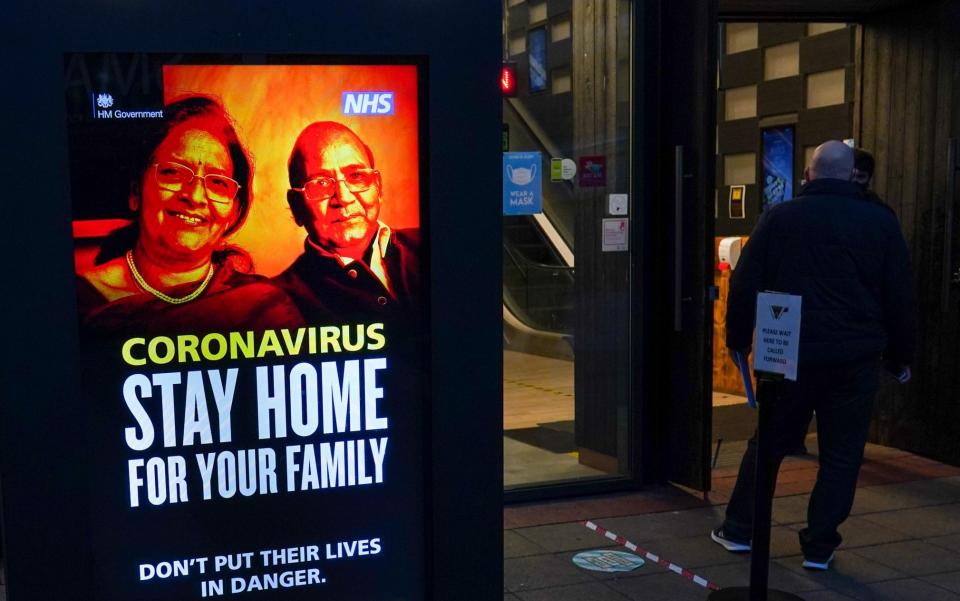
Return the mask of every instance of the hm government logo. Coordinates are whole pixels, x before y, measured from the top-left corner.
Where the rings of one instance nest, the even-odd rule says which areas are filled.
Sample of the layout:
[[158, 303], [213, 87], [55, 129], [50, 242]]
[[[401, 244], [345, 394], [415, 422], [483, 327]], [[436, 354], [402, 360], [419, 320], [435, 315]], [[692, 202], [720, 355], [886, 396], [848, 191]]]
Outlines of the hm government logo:
[[771, 305], [771, 314], [775, 320], [780, 320], [781, 316], [789, 311], [789, 307], [773, 305]]
[[115, 107], [115, 100], [111, 93], [97, 93], [93, 95], [93, 118], [97, 120], [136, 119], [154, 119], [163, 117], [163, 113], [162, 109], [133, 110], [124, 110]]

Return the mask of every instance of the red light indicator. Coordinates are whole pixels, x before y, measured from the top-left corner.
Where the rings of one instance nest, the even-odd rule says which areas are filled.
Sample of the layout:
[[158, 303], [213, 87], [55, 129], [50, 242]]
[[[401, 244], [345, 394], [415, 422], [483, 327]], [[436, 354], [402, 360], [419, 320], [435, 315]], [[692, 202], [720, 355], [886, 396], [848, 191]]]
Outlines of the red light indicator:
[[504, 62], [502, 65], [501, 76], [500, 80], [502, 92], [504, 96], [516, 96], [517, 90], [516, 63]]

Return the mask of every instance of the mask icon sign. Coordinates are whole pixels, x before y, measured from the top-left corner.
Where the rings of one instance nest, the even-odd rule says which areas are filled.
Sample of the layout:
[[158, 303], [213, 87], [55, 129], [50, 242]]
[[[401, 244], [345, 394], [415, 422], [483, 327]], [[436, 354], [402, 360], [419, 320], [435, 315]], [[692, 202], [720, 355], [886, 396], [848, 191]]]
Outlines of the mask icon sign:
[[514, 184], [523, 186], [529, 184], [534, 180], [536, 173], [536, 165], [534, 164], [527, 168], [515, 168], [511, 165], [507, 164], [506, 169], [507, 175], [510, 181]]
[[542, 157], [540, 152], [503, 152], [503, 215], [529, 215], [542, 213]]

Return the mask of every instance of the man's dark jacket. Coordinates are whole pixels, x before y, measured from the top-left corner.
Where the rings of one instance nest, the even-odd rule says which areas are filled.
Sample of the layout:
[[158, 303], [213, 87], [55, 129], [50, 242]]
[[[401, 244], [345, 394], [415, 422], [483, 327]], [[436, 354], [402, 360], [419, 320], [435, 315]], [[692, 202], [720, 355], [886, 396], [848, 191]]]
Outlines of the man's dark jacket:
[[913, 292], [907, 247], [894, 212], [887, 207], [865, 198], [861, 189], [855, 183], [834, 179], [817, 179], [805, 185], [796, 199], [776, 206], [764, 212], [745, 247], [732, 276], [727, 313], [727, 347], [744, 350], [752, 345], [757, 291], [772, 291], [802, 296], [799, 361], [808, 364], [834, 364], [882, 356], [889, 363], [907, 366], [913, 358], [915, 327]]
[[307, 243], [303, 254], [286, 270], [275, 278], [274, 282], [286, 291], [309, 323], [334, 323], [352, 319], [370, 320], [401, 315], [413, 318], [417, 309], [420, 290], [419, 229], [393, 230], [383, 261], [394, 294], [389, 293], [367, 266], [369, 258], [342, 266], [332, 257], [323, 256]]

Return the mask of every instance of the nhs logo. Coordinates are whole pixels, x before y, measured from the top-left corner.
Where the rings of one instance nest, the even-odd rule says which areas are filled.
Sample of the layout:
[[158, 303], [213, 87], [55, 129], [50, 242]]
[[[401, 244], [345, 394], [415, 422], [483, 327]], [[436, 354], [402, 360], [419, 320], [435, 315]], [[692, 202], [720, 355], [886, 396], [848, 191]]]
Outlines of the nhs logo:
[[344, 115], [393, 115], [395, 108], [394, 93], [390, 91], [344, 91], [342, 95], [342, 111]]

